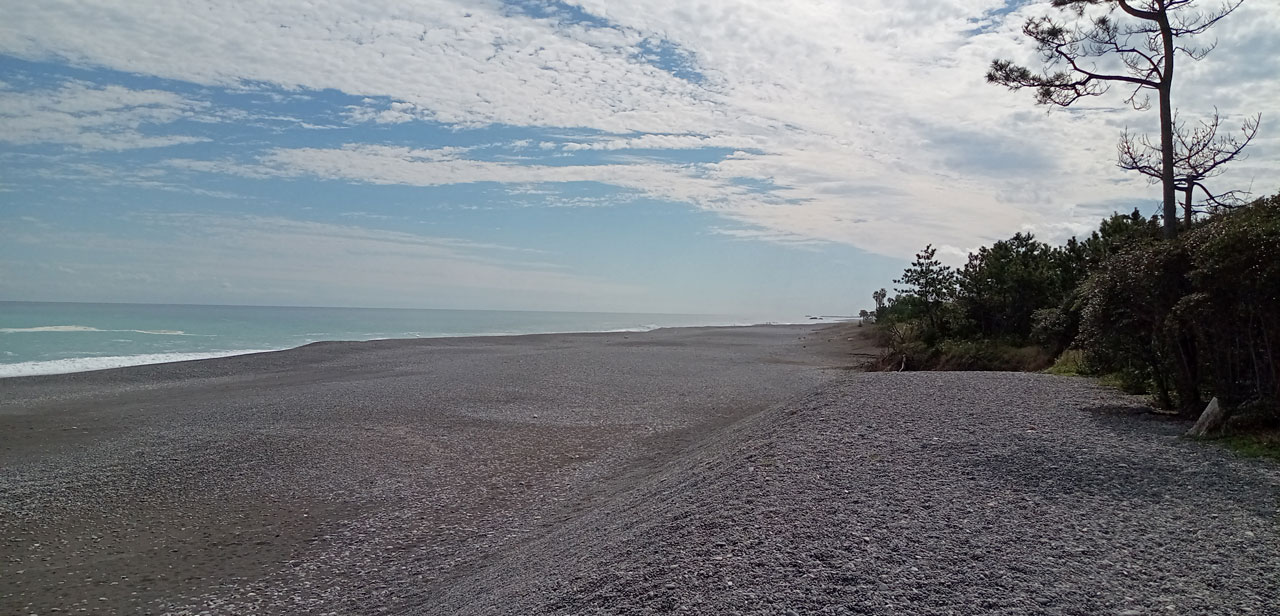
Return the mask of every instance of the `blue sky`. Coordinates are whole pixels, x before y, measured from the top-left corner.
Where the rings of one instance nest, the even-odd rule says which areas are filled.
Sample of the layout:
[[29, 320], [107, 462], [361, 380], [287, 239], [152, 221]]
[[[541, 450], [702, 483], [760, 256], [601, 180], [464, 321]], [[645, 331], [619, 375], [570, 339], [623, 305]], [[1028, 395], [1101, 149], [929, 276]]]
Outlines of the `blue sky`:
[[[1026, 230], [1053, 242], [1087, 230], [1111, 209], [1157, 209], [1157, 189], [1114, 168], [1114, 141], [1123, 127], [1150, 130], [1152, 114], [1117, 110], [1122, 94], [1053, 114], [982, 80], [985, 65], [996, 56], [1035, 61], [1017, 30], [1025, 17], [1049, 10], [1041, 4], [981, 0], [810, 2], [664, 0], [552, 2], [327, 0], [278, 4], [264, 0], [235, 3], [7, 2], [0, 42], [0, 299], [732, 313], [773, 317], [856, 312], [928, 242], [955, 264], [977, 246]], [[1187, 119], [1220, 109], [1231, 125], [1248, 113], [1264, 113], [1263, 134], [1221, 183], [1267, 195], [1280, 189], [1279, 143], [1266, 118], [1280, 116], [1280, 6], [1255, 0], [1218, 26], [1219, 47], [1209, 59], [1180, 67], [1177, 103]]]

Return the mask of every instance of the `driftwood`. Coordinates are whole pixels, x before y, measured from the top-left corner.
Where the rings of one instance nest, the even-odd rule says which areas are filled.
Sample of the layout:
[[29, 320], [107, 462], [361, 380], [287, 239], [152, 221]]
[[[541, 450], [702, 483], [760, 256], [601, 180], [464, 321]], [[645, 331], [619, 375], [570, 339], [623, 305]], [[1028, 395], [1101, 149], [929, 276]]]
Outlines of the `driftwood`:
[[1205, 437], [1219, 434], [1224, 426], [1228, 417], [1227, 412], [1215, 396], [1201, 414], [1194, 425], [1185, 435], [1191, 437]]

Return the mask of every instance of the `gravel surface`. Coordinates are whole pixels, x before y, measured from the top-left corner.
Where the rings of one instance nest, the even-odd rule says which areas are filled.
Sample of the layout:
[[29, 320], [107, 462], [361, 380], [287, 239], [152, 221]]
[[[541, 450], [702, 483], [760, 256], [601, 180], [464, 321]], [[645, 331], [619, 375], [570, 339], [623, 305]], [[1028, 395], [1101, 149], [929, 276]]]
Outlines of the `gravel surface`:
[[1155, 417], [1132, 400], [1078, 379], [1018, 373], [879, 373], [853, 375], [804, 398], [742, 420], [669, 462], [664, 469], [533, 542], [526, 543], [439, 595], [424, 595], [411, 613], [502, 614], [737, 614], [1280, 614], [1280, 469], [1273, 463], [1240, 459], [1214, 446], [1180, 440], [1187, 425]]
[[0, 379], [0, 613], [191, 614], [354, 614], [398, 613], [406, 601], [433, 592], [512, 546], [546, 533], [604, 496], [597, 487], [649, 475], [679, 449], [726, 425], [846, 374], [858, 346], [819, 326], [671, 329], [638, 334], [588, 334], [314, 344], [292, 351], [57, 376]]
[[322, 344], [282, 353], [52, 377], [0, 380], [0, 613], [333, 614], [1276, 614], [1280, 598], [1280, 467], [1177, 438], [1186, 425], [1153, 416], [1136, 401], [1078, 379], [1011, 373], [858, 373], [847, 370], [867, 348], [852, 328], [760, 327], [663, 330], [648, 333]]

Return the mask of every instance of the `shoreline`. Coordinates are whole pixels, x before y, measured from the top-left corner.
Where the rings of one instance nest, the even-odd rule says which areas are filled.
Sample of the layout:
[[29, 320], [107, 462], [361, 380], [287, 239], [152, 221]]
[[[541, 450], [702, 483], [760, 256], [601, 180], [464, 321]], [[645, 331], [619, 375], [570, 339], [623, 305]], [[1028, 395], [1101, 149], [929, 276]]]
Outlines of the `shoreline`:
[[52, 377], [50, 375], [89, 373], [93, 371], [177, 363], [177, 362], [219, 359], [259, 353], [290, 351], [320, 343], [341, 342], [414, 341], [418, 339], [515, 337], [522, 336], [566, 336], [580, 334], [642, 333], [665, 329], [710, 328], [789, 327], [793, 325], [835, 325], [850, 322], [833, 320], [814, 320], [807, 323], [783, 323], [779, 321], [765, 321], [761, 323], [740, 323], [705, 325], [661, 325], [657, 327], [643, 327], [594, 330], [555, 330], [551, 332], [505, 332], [452, 334], [446, 333], [427, 336], [347, 339], [349, 338], [323, 339], [281, 348], [245, 348], [241, 350], [209, 351], [177, 351], [165, 353], [138, 353], [131, 355], [66, 357], [56, 360], [0, 362], [0, 380], [31, 377]]
[[771, 322], [710, 325], [641, 327], [603, 330], [445, 334], [423, 336], [350, 339], [316, 340], [289, 347], [261, 349], [237, 349], [221, 351], [177, 351], [170, 353], [151, 353], [111, 356], [88, 356], [47, 360], [6, 363], [0, 363], [0, 380], [18, 378], [75, 374], [141, 366], [148, 366], [223, 358], [265, 353], [283, 352], [303, 348], [315, 344], [474, 338], [516, 337], [520, 336], [637, 333], [673, 329], [704, 328], [728, 328], [770, 326], [839, 325], [843, 321], [812, 321], [795, 323]]

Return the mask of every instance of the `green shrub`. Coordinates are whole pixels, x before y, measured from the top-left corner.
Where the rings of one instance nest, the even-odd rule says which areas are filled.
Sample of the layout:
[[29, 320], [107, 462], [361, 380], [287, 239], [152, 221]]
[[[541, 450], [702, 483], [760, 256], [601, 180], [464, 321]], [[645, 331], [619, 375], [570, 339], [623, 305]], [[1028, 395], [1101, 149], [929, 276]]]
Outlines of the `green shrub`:
[[1174, 313], [1174, 307], [1189, 290], [1186, 276], [1190, 263], [1180, 241], [1142, 243], [1114, 255], [1099, 266], [1082, 287], [1083, 307], [1077, 345], [1084, 350], [1087, 364], [1102, 372], [1124, 372], [1135, 380], [1150, 380], [1154, 386], [1158, 404], [1168, 409], [1178, 405], [1187, 412], [1203, 409], [1196, 383], [1194, 349], [1188, 349], [1186, 331]]
[[1084, 352], [1078, 349], [1068, 349], [1060, 354], [1051, 366], [1044, 371], [1051, 374], [1066, 376], [1079, 376], [1091, 374], [1084, 357]]
[[1043, 370], [1052, 363], [1053, 357], [1048, 351], [1036, 346], [1019, 346], [983, 340], [977, 341], [946, 341], [940, 345], [934, 359], [934, 369], [945, 370], [978, 371], [1036, 371]]
[[909, 335], [912, 330], [899, 328], [896, 335], [890, 335], [880, 340], [891, 342], [885, 346], [886, 351], [873, 365], [873, 369], [894, 371], [901, 370], [992, 371], [1036, 371], [1044, 369], [1053, 362], [1053, 356], [1045, 349], [1035, 346], [1022, 346], [983, 340], [947, 340], [931, 345]]
[[1152, 379], [1149, 372], [1141, 367], [1133, 367], [1110, 372], [1099, 375], [1099, 381], [1104, 385], [1118, 389], [1128, 394], [1137, 395], [1151, 394], [1154, 390]]
[[1078, 333], [1078, 314], [1060, 307], [1036, 309], [1031, 315], [1031, 341], [1051, 351], [1052, 354], [1060, 354], [1066, 349]]

